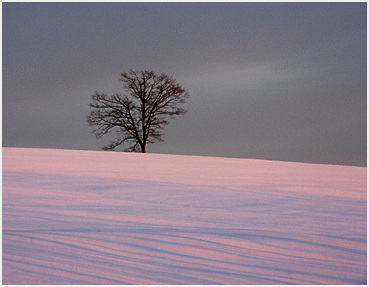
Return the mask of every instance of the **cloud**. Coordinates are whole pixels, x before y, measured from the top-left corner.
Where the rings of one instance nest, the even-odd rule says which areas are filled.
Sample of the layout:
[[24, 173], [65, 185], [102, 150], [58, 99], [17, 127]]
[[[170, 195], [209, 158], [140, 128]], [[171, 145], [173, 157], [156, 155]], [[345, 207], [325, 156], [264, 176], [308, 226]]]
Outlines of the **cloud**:
[[225, 92], [231, 95], [233, 91], [245, 91], [258, 89], [262, 86], [274, 85], [289, 81], [298, 76], [294, 71], [280, 69], [276, 63], [261, 63], [257, 64], [251, 64], [240, 67], [239, 65], [235, 66], [214, 65], [211, 67], [206, 68], [181, 80], [189, 83], [193, 86], [206, 86], [213, 90], [223, 93]]

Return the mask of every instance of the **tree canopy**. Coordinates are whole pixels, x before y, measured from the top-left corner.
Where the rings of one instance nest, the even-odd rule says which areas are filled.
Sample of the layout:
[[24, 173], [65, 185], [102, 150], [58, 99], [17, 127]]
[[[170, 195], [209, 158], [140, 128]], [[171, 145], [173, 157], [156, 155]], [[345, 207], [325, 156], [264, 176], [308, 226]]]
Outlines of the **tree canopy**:
[[189, 96], [188, 92], [178, 84], [174, 78], [163, 73], [159, 75], [152, 71], [132, 71], [121, 73], [119, 80], [123, 83], [124, 94], [118, 94], [108, 95], [103, 93], [95, 92], [92, 96], [92, 101], [89, 105], [92, 109], [86, 120], [90, 126], [96, 126], [94, 133], [98, 139], [107, 133], [115, 131], [117, 137], [102, 149], [106, 150], [112, 150], [121, 145], [127, 146], [126, 151], [140, 151], [145, 153], [147, 144], [151, 144], [157, 141], [163, 141], [163, 127], [169, 124], [169, 119], [172, 119], [179, 115], [183, 115], [188, 111], [179, 106], [185, 103]]

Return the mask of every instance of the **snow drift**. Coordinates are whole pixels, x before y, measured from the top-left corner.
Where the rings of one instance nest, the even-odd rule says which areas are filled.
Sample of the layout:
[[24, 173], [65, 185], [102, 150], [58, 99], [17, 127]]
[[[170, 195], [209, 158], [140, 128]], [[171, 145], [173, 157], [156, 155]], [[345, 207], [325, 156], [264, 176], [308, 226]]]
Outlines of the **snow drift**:
[[309, 164], [256, 160], [151, 154], [14, 148], [3, 148], [3, 224], [2, 229], [3, 259], [3, 284], [246, 284], [367, 284], [367, 238], [366, 168], [358, 167]]

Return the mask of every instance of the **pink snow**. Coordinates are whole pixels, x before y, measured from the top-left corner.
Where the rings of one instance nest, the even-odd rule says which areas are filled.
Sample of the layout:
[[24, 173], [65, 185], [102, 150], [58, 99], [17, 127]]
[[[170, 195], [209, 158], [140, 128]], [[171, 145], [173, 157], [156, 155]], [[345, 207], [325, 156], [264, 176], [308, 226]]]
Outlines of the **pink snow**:
[[367, 168], [359, 167], [309, 164], [260, 160], [153, 154], [14, 148], [3, 148], [2, 242], [3, 246], [3, 284], [197, 284], [367, 284], [367, 190]]

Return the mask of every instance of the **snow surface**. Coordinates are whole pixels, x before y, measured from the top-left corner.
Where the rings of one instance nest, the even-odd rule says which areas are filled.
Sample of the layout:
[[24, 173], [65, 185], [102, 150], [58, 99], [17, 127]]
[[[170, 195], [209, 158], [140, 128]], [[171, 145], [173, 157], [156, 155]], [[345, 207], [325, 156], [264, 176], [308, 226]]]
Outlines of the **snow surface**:
[[366, 168], [358, 167], [309, 164], [256, 160], [152, 154], [13, 148], [3, 148], [2, 242], [3, 246], [2, 272], [3, 284], [230, 284], [367, 284], [367, 215]]

